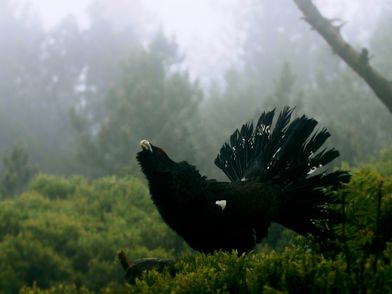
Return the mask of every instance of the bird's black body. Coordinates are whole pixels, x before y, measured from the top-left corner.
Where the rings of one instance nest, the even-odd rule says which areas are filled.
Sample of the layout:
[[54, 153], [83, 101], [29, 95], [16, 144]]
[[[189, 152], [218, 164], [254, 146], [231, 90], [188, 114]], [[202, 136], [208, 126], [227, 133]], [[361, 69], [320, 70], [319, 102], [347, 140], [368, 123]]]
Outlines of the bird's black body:
[[315, 133], [316, 120], [303, 116], [290, 122], [292, 109], [285, 108], [280, 114], [273, 126], [274, 111], [263, 113], [254, 128], [252, 123], [245, 124], [231, 136], [230, 142], [223, 145], [215, 161], [216, 165], [223, 170], [231, 182], [221, 182], [206, 179], [191, 165], [186, 162], [177, 163], [171, 160], [163, 150], [144, 140], [141, 142], [143, 150], [137, 154], [137, 158], [148, 181], [152, 199], [164, 221], [183, 238], [192, 248], [208, 253], [218, 249], [229, 250], [235, 249], [241, 252], [249, 251], [266, 236], [271, 222], [277, 222], [303, 235], [308, 235], [318, 238], [329, 238], [328, 224], [339, 220], [339, 215], [325, 206], [337, 200], [323, 193], [322, 188], [327, 187], [338, 188], [341, 183], [349, 181], [349, 175], [341, 170], [329, 173], [316, 172], [339, 155], [335, 149], [318, 151], [330, 134], [324, 129]]

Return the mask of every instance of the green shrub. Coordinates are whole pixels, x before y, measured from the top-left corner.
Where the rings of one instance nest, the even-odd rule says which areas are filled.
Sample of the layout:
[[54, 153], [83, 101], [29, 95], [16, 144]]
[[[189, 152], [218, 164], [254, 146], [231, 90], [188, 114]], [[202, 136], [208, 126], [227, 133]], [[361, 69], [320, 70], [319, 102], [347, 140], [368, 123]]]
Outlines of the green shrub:
[[[30, 286], [35, 282], [35, 289], [48, 287], [59, 284], [75, 284], [78, 290], [82, 285], [94, 291], [123, 284], [123, 272], [116, 258], [118, 250], [125, 250], [131, 260], [143, 257], [171, 257], [187, 247], [161, 220], [151, 201], [145, 185], [137, 179], [108, 177], [93, 181], [89, 181], [81, 177], [66, 178], [44, 175], [38, 175], [31, 183], [30, 190], [18, 197], [0, 200], [0, 289], [7, 293], [13, 293], [24, 286]], [[65, 290], [71, 292], [72, 288]]]
[[[20, 289], [19, 293], [22, 294], [72, 294], [76, 293], [83, 294], [93, 294], [94, 292], [87, 289], [88, 288], [82, 287], [77, 287], [76, 285], [72, 284], [59, 284], [52, 287], [48, 289], [43, 289], [39, 288], [35, 283], [31, 288], [28, 287], [24, 287]], [[109, 292], [104, 292], [107, 293], [111, 293]]]
[[[272, 243], [265, 244], [253, 253], [241, 256], [236, 253], [218, 252], [212, 256], [193, 252], [162, 222], [150, 198], [146, 185], [137, 179], [109, 177], [91, 181], [78, 177], [64, 178], [40, 175], [33, 180], [29, 191], [15, 198], [0, 200], [0, 289], [10, 294], [19, 290], [23, 293], [182, 293], [392, 293], [392, 176], [387, 173], [384, 166], [369, 164], [353, 171], [352, 181], [339, 193], [346, 201], [344, 207], [338, 207], [346, 212], [347, 222], [334, 228], [341, 240], [326, 251], [305, 238], [296, 236], [278, 228], [271, 237]], [[130, 260], [146, 257], [177, 258], [174, 264], [175, 275], [168, 271], [160, 273], [153, 270], [145, 273], [132, 285], [125, 286], [123, 279], [124, 273], [116, 258], [116, 253], [123, 248]], [[270, 249], [274, 243], [278, 250]]]
[[[339, 255], [334, 258], [327, 258], [316, 251], [296, 245], [287, 247], [282, 254], [267, 250], [239, 257], [236, 252], [230, 253], [219, 252], [213, 255], [194, 254], [186, 256], [175, 264], [177, 274], [173, 277], [168, 272], [160, 273], [153, 271], [148, 272], [133, 285], [129, 287], [129, 293], [351, 293], [357, 289], [358, 281], [356, 274], [347, 270], [345, 256]], [[373, 259], [368, 258], [363, 269], [364, 286], [363, 291], [371, 293], [375, 292], [386, 293], [392, 291], [392, 286], [390, 273], [392, 269], [390, 262], [392, 257], [391, 253], [385, 253], [385, 257], [388, 262], [383, 262], [376, 272], [370, 265]]]
[[364, 164], [363, 165], [362, 167], [369, 169], [376, 170], [381, 174], [384, 176], [389, 177], [387, 176], [392, 176], [392, 146], [383, 149], [375, 156], [368, 162]]
[[30, 185], [30, 190], [38, 193], [48, 198], [52, 199], [61, 198], [65, 198], [73, 194], [76, 189], [81, 183], [84, 180], [80, 177], [75, 177], [68, 179], [48, 175], [40, 174], [36, 176]]
[[73, 271], [69, 260], [64, 258], [52, 248], [46, 245], [30, 234], [26, 233], [15, 236], [7, 236], [0, 244], [0, 288], [14, 293], [24, 285], [31, 285], [34, 281], [39, 281], [39, 285], [44, 288], [52, 285], [54, 281], [61, 280], [68, 280], [72, 277]]

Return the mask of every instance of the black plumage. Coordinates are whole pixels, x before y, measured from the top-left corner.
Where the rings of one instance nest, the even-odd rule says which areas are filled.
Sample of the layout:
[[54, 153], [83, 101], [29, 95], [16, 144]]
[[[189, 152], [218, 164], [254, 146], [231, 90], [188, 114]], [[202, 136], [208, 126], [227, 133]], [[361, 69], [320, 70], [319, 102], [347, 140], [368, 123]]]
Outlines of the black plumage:
[[186, 241], [192, 248], [208, 253], [218, 250], [237, 250], [241, 252], [249, 251], [266, 236], [271, 222], [277, 222], [300, 234], [318, 239], [331, 238], [330, 223], [342, 221], [340, 215], [329, 208], [328, 204], [337, 203], [336, 199], [329, 194], [325, 194], [323, 188], [328, 187], [338, 189], [342, 182], [348, 182], [350, 177], [348, 173], [343, 171], [325, 172], [323, 167], [340, 154], [334, 149], [325, 149], [318, 151], [330, 135], [326, 129], [314, 131], [318, 121], [304, 116], [297, 118], [290, 122], [293, 110], [285, 107], [274, 123], [275, 110], [262, 113], [256, 125], [249, 122], [233, 133], [228, 143], [223, 145], [214, 163], [229, 177], [230, 182], [220, 182], [203, 177], [195, 167], [186, 162], [174, 162], [162, 149], [151, 144], [146, 140], [141, 141], [142, 151], [137, 154], [137, 158], [148, 181], [152, 199], [164, 221]]

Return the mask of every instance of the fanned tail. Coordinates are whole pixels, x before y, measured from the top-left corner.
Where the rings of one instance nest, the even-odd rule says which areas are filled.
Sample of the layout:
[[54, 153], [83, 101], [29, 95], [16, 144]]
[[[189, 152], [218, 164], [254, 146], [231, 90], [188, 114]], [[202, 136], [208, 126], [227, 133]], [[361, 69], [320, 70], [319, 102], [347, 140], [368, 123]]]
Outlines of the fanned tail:
[[279, 186], [282, 192], [280, 208], [274, 216], [273, 220], [303, 235], [311, 235], [317, 238], [324, 238], [330, 235], [329, 224], [342, 221], [342, 217], [327, 206], [338, 202], [332, 195], [326, 194], [323, 188], [330, 187], [337, 190], [343, 182], [349, 182], [350, 176], [346, 171], [323, 172], [323, 167], [339, 156], [339, 152], [333, 148], [319, 150], [331, 134], [325, 129], [315, 130], [317, 120], [304, 116], [294, 119], [290, 124], [293, 108], [285, 107], [279, 115], [273, 127], [274, 110], [262, 113], [255, 127], [251, 121], [243, 125], [241, 130], [237, 130], [231, 135], [229, 143], [223, 145], [214, 163], [234, 182], [243, 181], [257, 181], [266, 182]]

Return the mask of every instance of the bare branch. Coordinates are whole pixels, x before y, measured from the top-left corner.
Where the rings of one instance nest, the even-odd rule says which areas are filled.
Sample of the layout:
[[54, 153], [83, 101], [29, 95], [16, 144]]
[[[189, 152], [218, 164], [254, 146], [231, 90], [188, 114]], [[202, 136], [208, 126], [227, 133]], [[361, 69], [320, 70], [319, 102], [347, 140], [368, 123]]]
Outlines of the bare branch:
[[154, 269], [158, 272], [162, 272], [166, 270], [173, 276], [175, 275], [174, 260], [167, 260], [156, 258], [144, 258], [136, 260], [130, 263], [124, 251], [120, 251], [118, 254], [118, 258], [122, 267], [126, 273], [125, 275], [125, 279], [129, 284], [133, 284], [137, 278], [141, 278], [143, 272], [148, 271]]
[[334, 26], [332, 21], [324, 17], [313, 3], [311, 0], [294, 0], [295, 3], [302, 12], [304, 16], [304, 20], [310, 24], [312, 28], [320, 34], [332, 48], [336, 54], [340, 56], [359, 76], [361, 76], [374, 92], [379, 99], [383, 102], [390, 112], [392, 112], [392, 82], [387, 80], [370, 65], [369, 60], [370, 58], [368, 50], [364, 48], [359, 52], [354, 49], [351, 45], [344, 40], [340, 33], [342, 25]]
[[127, 257], [124, 251], [120, 251], [118, 254], [118, 258], [122, 267], [123, 267], [124, 271], [127, 271], [130, 265], [128, 261]]

